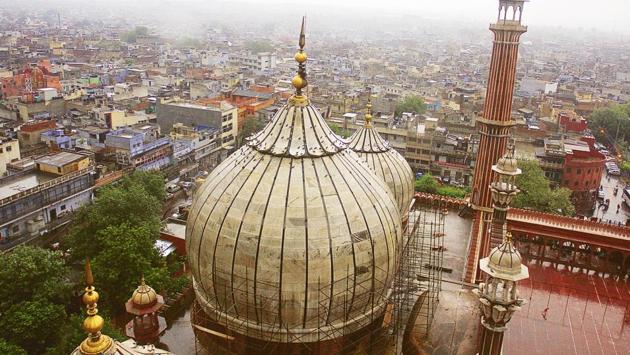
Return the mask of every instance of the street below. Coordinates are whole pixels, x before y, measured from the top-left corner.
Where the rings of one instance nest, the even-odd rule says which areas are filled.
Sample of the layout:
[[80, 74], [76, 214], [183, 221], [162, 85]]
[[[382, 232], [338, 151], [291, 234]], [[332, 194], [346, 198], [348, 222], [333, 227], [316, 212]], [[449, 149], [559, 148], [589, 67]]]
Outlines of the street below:
[[[601, 182], [605, 196], [603, 199], [598, 199], [592, 217], [596, 217], [604, 223], [625, 224], [630, 216], [630, 208], [623, 201], [623, 190], [625, 186], [618, 176], [609, 175], [607, 178], [605, 171]], [[606, 199], [610, 199], [607, 210], [604, 203]], [[618, 190], [616, 195], [613, 193], [616, 187]]]

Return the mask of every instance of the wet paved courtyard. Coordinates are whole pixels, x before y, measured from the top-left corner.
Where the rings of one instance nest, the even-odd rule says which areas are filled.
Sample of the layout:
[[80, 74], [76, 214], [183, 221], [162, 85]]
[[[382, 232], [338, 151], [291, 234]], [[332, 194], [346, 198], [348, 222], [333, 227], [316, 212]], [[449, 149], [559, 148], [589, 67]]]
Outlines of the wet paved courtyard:
[[509, 325], [504, 344], [504, 353], [509, 354], [630, 354], [630, 288], [627, 281], [604, 278], [596, 275], [583, 273], [574, 273], [567, 270], [556, 270], [550, 265], [529, 264], [530, 279], [520, 282], [519, 289], [522, 297], [528, 301], [521, 311], [516, 313]]
[[164, 334], [160, 337], [161, 347], [162, 348], [169, 351], [177, 355], [189, 355], [196, 354], [196, 346], [190, 316], [191, 310], [189, 306], [187, 310], [176, 319], [168, 322], [168, 327]]

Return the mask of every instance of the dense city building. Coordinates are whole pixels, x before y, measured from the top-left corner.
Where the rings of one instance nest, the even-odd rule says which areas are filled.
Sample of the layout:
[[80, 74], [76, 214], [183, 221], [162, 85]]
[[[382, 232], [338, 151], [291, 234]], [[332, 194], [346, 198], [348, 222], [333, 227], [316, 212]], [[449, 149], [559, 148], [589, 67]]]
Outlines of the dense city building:
[[15, 173], [0, 179], [0, 241], [5, 248], [41, 235], [43, 233], [69, 221], [71, 214], [81, 206], [91, 201], [94, 182], [94, 169], [89, 156], [70, 152], [62, 152], [43, 156], [35, 160], [29, 159], [23, 162], [14, 162], [10, 165], [15, 166]]
[[593, 210], [597, 193], [600, 188], [604, 171], [605, 156], [595, 148], [595, 141], [593, 137], [583, 137], [579, 140], [567, 139], [557, 140], [545, 138], [544, 147], [537, 151], [536, 156], [547, 177], [558, 186], [569, 188], [573, 192], [572, 201], [579, 213], [587, 214]]
[[[629, 353], [630, 341], [626, 328], [630, 289], [630, 66], [627, 24], [609, 15], [604, 22], [614, 27], [614, 35], [601, 31], [596, 21], [605, 11], [622, 14], [625, 5], [572, 4], [571, 15], [554, 18], [554, 29], [542, 24], [558, 9], [553, 1], [495, 0], [491, 7], [467, 1], [424, 4], [377, 2], [363, 6], [343, 3], [314, 6], [306, 53], [306, 18], [296, 39], [295, 11], [309, 4], [220, 4], [183, 0], [176, 4], [93, 0], [89, 5], [35, 1], [7, 3], [0, 11], [0, 289], [4, 302], [0, 300], [0, 353], [71, 353], [75, 355], [216, 354], [531, 354]], [[489, 29], [475, 22], [483, 13], [495, 15]], [[579, 10], [588, 9], [590, 30], [584, 30]], [[86, 340], [77, 345], [80, 317]]]

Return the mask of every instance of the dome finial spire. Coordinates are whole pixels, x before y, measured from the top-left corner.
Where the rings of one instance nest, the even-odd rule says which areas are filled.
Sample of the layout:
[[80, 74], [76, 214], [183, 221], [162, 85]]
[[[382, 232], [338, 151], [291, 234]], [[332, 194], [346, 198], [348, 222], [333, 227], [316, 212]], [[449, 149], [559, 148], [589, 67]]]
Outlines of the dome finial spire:
[[299, 44], [300, 50], [304, 50], [303, 49], [305, 45], [305, 16], [303, 16], [301, 26], [301, 30], [299, 40]]
[[88, 338], [83, 341], [80, 346], [80, 351], [82, 355], [103, 354], [111, 354], [114, 344], [111, 338], [101, 333], [104, 323], [104, 319], [98, 314], [97, 303], [99, 299], [99, 295], [93, 286], [94, 282], [89, 259], [87, 257], [85, 265], [85, 274], [87, 286], [83, 295], [82, 300], [86, 307], [87, 316], [83, 323], [83, 328], [88, 334]]
[[305, 42], [305, 16], [303, 16], [302, 21], [300, 34], [299, 39], [299, 47], [298, 51], [295, 55], [294, 59], [298, 62], [298, 70], [297, 74], [293, 77], [292, 81], [292, 85], [296, 88], [296, 96], [302, 96], [302, 89], [307, 86], [307, 82], [306, 65], [307, 56], [304, 50]]
[[507, 231], [505, 235], [504, 242], [512, 244], [513, 243], [513, 239], [512, 234], [510, 231]]
[[367, 100], [365, 118], [365, 126], [363, 127], [367, 128], [372, 127], [372, 117], [373, 119], [372, 112], [371, 94], [371, 90], [369, 93], [368, 91], [368, 96]]

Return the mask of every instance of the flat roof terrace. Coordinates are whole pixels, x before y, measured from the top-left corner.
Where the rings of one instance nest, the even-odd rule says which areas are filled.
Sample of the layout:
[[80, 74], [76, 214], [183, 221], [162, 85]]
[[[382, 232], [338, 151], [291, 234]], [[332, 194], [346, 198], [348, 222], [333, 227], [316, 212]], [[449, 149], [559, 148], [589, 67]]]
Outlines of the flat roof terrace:
[[0, 185], [0, 199], [10, 197], [24, 191], [28, 190], [53, 179], [57, 177], [57, 176], [50, 174], [46, 174], [38, 173], [34, 172], [15, 179], [8, 182]]
[[46, 164], [52, 166], [58, 167], [62, 167], [73, 162], [86, 158], [86, 155], [77, 154], [69, 152], [63, 152], [52, 155], [45, 156], [37, 159], [35, 163], [39, 163]]

